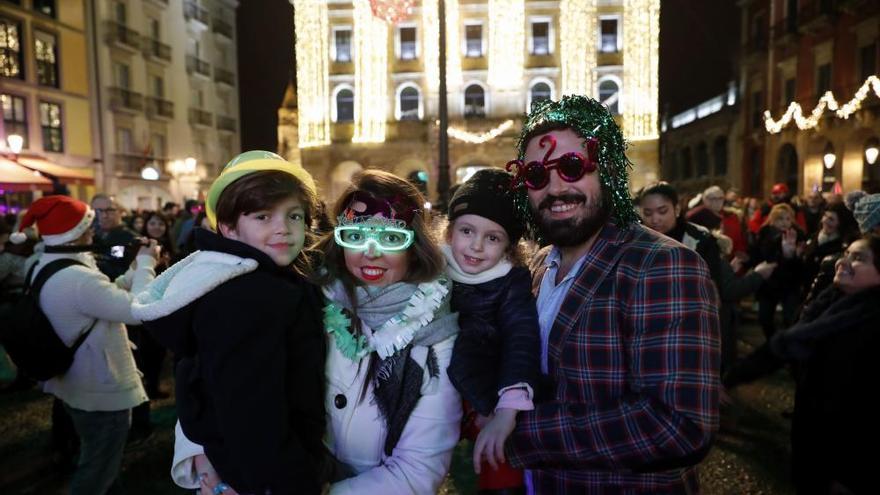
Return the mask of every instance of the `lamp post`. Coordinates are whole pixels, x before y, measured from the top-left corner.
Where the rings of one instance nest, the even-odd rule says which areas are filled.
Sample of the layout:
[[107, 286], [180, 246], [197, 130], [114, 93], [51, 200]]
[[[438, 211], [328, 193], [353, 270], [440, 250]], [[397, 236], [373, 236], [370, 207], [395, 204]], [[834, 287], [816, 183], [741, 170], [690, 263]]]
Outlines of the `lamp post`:
[[450, 187], [448, 149], [448, 118], [446, 74], [447, 70], [446, 55], [446, 37], [445, 0], [438, 0], [439, 48], [439, 82], [438, 97], [439, 103], [438, 107], [439, 131], [438, 145], [439, 149], [438, 164], [438, 177], [437, 186], [439, 203], [445, 208], [448, 203], [448, 192]]
[[833, 147], [830, 142], [826, 144], [823, 156], [823, 161], [825, 168], [829, 170], [833, 168], [837, 158]]
[[866, 161], [869, 165], [873, 165], [876, 163], [880, 150], [878, 150], [878, 145], [880, 145], [877, 138], [872, 138], [866, 143], [866, 147], [864, 152]]

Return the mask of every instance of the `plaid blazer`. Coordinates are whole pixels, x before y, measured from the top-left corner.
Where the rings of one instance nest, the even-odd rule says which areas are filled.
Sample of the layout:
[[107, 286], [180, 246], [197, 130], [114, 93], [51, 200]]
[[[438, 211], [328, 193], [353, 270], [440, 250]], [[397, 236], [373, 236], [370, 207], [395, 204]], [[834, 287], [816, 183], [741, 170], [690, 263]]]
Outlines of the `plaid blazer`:
[[[543, 402], [536, 403], [535, 410], [520, 412], [516, 429], [505, 446], [511, 465], [532, 470], [532, 485], [539, 494], [634, 493], [697, 493], [698, 487], [695, 465], [707, 454], [718, 425], [718, 409], [720, 342], [717, 294], [704, 261], [695, 252], [669, 238], [635, 224], [622, 230], [609, 223], [600, 232], [560, 309], [549, 335], [547, 388]], [[537, 291], [547, 267], [543, 261], [550, 248], [540, 251], [533, 266], [533, 288]]]

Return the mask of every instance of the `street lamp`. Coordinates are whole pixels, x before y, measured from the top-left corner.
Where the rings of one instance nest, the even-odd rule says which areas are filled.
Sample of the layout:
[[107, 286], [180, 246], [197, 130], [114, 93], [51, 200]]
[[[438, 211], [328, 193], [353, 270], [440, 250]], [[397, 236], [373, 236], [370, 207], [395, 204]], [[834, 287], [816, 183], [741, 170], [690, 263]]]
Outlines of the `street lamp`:
[[825, 168], [829, 170], [833, 168], [836, 161], [836, 155], [833, 147], [830, 142], [826, 144], [823, 156], [823, 161]]
[[17, 134], [11, 134], [7, 136], [7, 143], [11, 152], [15, 155], [19, 155], [23, 147], [24, 140], [22, 136]]
[[864, 152], [866, 161], [869, 165], [873, 165], [876, 163], [880, 150], [878, 150], [878, 142], [877, 138], [872, 138], [866, 143], [866, 147]]
[[155, 167], [151, 165], [145, 165], [141, 170], [141, 175], [142, 179], [146, 180], [155, 181], [159, 179], [160, 175], [159, 171]]

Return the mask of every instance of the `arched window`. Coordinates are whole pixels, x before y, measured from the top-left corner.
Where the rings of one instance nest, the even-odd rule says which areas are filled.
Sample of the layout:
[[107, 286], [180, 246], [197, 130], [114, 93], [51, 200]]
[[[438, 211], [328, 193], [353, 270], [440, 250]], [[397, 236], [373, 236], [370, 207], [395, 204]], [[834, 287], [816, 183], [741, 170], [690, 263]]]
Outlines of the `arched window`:
[[611, 79], [605, 79], [599, 83], [598, 92], [600, 102], [607, 107], [612, 114], [619, 114], [619, 98], [620, 88], [617, 82]]
[[399, 93], [399, 99], [398, 103], [399, 107], [399, 120], [420, 120], [420, 97], [419, 90], [412, 86], [406, 86]]
[[486, 112], [485, 97], [485, 91], [479, 84], [472, 84], [466, 88], [464, 94], [464, 114], [465, 118], [480, 117], [485, 117]]
[[354, 94], [352, 90], [346, 88], [338, 91], [336, 95], [336, 122], [352, 122], [354, 119]]
[[693, 177], [692, 155], [690, 147], [687, 147], [681, 150], [681, 178], [686, 180]]
[[532, 103], [543, 100], [548, 100], [552, 98], [552, 90], [548, 83], [542, 82], [538, 82], [531, 87], [530, 98]]
[[728, 166], [727, 159], [727, 138], [722, 136], [715, 139], [713, 146], [714, 176], [726, 176]]
[[697, 177], [707, 177], [709, 174], [709, 160], [708, 147], [705, 142], [701, 142], [697, 145], [696, 152], [696, 159]]

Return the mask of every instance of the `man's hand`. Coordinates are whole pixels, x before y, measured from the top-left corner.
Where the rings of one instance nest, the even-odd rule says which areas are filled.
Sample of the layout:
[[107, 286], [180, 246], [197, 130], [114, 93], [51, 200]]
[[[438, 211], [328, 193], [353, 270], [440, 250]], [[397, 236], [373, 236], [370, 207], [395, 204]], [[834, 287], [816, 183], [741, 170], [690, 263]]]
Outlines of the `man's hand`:
[[140, 256], [145, 255], [153, 257], [156, 260], [158, 260], [161, 252], [161, 248], [158, 244], [157, 240], [153, 239], [150, 239], [147, 245], [142, 246], [138, 251], [137, 255]]
[[505, 462], [504, 451], [504, 443], [515, 427], [517, 410], [502, 408], [496, 411], [492, 418], [480, 432], [475, 444], [473, 456], [473, 460], [475, 472], [479, 474], [481, 470], [481, 461], [484, 456], [493, 469], [498, 469], [498, 464]]
[[795, 255], [797, 247], [797, 233], [793, 227], [783, 231], [781, 243], [783, 257], [787, 259], [793, 258]]
[[769, 279], [778, 264], [775, 262], [770, 263], [765, 261], [763, 261], [756, 266], [753, 270], [757, 273], [765, 280]]

